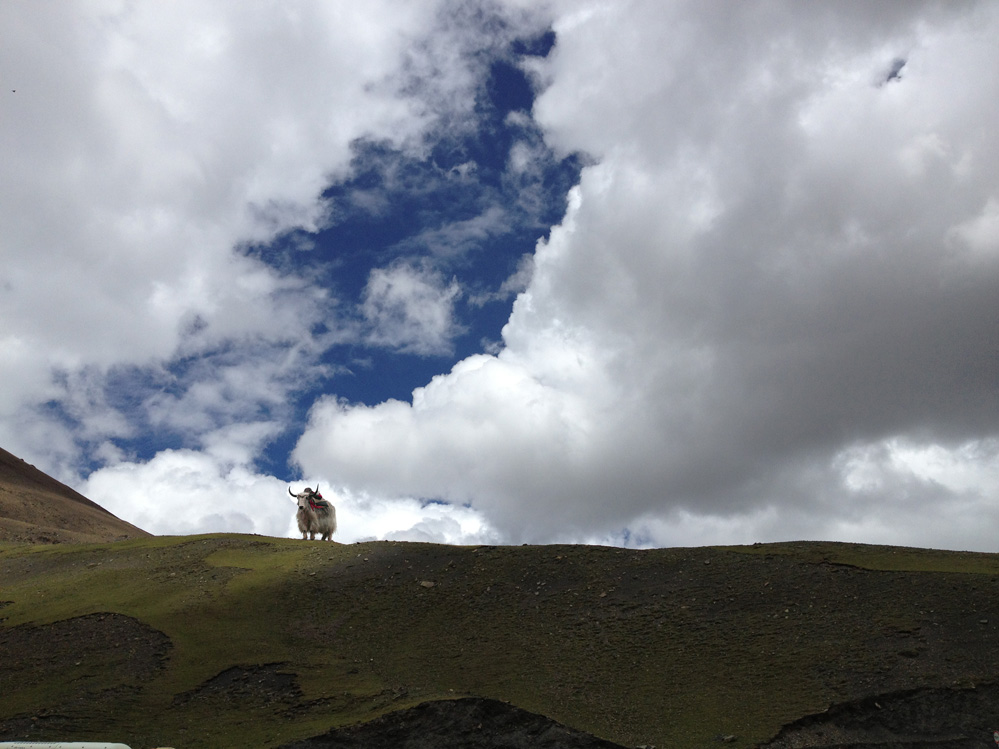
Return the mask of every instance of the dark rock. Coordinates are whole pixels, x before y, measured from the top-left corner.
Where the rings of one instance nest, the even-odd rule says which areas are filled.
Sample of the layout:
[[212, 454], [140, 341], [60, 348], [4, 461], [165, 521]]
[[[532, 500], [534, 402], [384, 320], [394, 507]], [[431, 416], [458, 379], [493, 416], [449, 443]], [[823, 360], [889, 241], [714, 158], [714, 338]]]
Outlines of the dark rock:
[[978, 749], [989, 745], [992, 740], [992, 726], [999, 711], [999, 684], [987, 684], [966, 688], [927, 688], [878, 695], [855, 701], [835, 705], [823, 713], [805, 717], [787, 726], [769, 743], [762, 745], [764, 749], [912, 749]]
[[412, 708], [387, 714], [370, 722], [333, 730], [323, 735], [285, 745], [279, 749], [624, 749], [619, 745], [567, 727], [552, 720], [499, 701], [479, 698], [464, 698], [423, 703]]

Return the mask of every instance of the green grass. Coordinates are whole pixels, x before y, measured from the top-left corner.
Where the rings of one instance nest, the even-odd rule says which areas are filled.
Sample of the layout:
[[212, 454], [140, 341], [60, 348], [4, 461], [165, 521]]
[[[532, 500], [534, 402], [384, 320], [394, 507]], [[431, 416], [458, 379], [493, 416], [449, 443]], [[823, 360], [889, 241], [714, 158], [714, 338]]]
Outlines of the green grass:
[[[626, 745], [715, 747], [718, 735], [737, 735], [736, 747], [750, 747], [773, 736], [785, 723], [839, 701], [910, 686], [984, 680], [998, 671], [999, 635], [979, 622], [999, 619], [997, 556], [833, 544], [778, 544], [761, 546], [633, 551], [596, 547], [460, 547], [382, 542], [348, 546], [225, 534], [189, 537], [162, 537], [99, 545], [0, 546], [0, 636], [15, 627], [39, 627], [101, 611], [129, 616], [165, 634], [171, 645], [161, 674], [132, 688], [109, 709], [100, 696], [123, 684], [121, 662], [88, 654], [86, 663], [58, 662], [36, 684], [4, 682], [0, 669], [0, 722], [54, 714], [85, 692], [76, 726], [90, 710], [106, 731], [135, 746], [163, 744], [186, 747], [273, 746], [433, 699], [470, 695], [497, 698]], [[275, 693], [204, 688], [226, 670], [267, 666], [292, 678], [300, 693], [288, 702]], [[77, 668], [86, 679], [59, 678]]]

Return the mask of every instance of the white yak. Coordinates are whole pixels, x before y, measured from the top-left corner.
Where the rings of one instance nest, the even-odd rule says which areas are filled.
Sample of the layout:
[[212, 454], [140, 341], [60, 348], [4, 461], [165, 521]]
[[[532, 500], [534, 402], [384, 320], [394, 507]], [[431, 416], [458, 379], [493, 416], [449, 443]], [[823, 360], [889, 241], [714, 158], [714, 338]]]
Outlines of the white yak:
[[296, 499], [298, 508], [296, 516], [299, 529], [304, 539], [314, 540], [317, 533], [321, 534], [321, 540], [332, 540], [332, 536], [337, 529], [337, 524], [335, 507], [328, 501], [322, 498], [317, 484], [315, 491], [308, 487], [301, 492], [296, 494], [289, 489], [289, 494]]

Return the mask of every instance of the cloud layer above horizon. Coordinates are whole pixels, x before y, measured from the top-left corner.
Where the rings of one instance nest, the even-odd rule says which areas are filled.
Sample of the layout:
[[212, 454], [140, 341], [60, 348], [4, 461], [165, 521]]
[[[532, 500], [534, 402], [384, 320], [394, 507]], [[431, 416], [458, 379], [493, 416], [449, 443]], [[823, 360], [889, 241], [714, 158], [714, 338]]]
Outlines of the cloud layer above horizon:
[[[288, 479], [316, 484], [338, 504], [343, 539], [388, 538], [466, 543], [585, 542], [666, 546], [809, 538], [994, 551], [999, 509], [999, 152], [994, 102], [999, 94], [999, 11], [993, 3], [768, 4], [621, 2], [397, 3], [385, 1], [346, 11], [307, 1], [276, 5], [84, 3], [72, 14], [20, 2], [2, 8], [3, 138], [10, 144], [1, 181], [0, 444], [65, 479], [118, 515], [157, 534], [225, 530], [293, 536]], [[496, 112], [506, 69], [526, 72], [535, 98]], [[410, 204], [415, 221], [405, 235], [380, 237], [395, 211]], [[379, 397], [356, 387], [394, 369], [409, 373]], [[345, 230], [370, 216], [349, 253]], [[483, 321], [502, 312], [495, 336]], [[275, 468], [275, 444], [291, 462]]]

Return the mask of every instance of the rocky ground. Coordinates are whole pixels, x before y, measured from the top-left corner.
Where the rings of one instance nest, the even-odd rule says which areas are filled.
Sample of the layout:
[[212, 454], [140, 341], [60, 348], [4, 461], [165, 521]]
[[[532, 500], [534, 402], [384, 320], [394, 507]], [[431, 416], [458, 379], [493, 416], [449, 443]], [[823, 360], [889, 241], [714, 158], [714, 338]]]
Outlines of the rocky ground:
[[321, 736], [284, 745], [281, 749], [623, 749], [619, 745], [567, 727], [547, 718], [499, 701], [479, 698], [465, 698], [424, 703], [409, 709], [393, 712], [369, 722], [333, 730]]
[[992, 683], [975, 686], [907, 690], [836, 705], [820, 714], [805, 717], [786, 726], [774, 740], [766, 744], [767, 749], [798, 749], [802, 747], [813, 747], [853, 749], [967, 749], [990, 746], [996, 717], [999, 713], [999, 685]]

